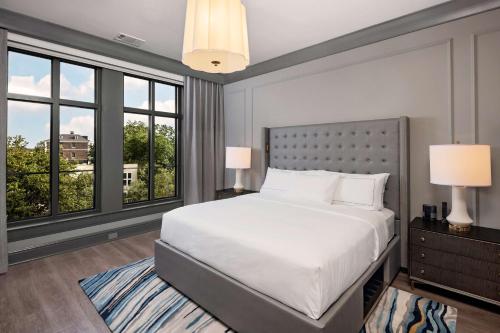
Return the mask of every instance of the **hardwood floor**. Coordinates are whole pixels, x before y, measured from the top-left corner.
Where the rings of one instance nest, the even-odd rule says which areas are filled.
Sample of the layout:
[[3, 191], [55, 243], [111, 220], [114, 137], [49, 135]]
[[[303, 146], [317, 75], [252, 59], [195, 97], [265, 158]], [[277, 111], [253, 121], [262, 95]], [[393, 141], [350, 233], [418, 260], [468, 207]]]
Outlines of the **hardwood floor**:
[[[141, 235], [110, 242], [22, 264], [11, 266], [8, 273], [0, 277], [0, 332], [49, 332], [53, 333], [72, 332], [110, 332], [78, 285], [78, 281], [85, 277], [153, 255], [153, 241], [159, 238], [159, 230]], [[458, 308], [458, 316], [457, 333], [476, 332], [500, 332], [500, 312], [498, 308], [480, 308], [441, 292], [437, 293], [417, 288], [411, 291], [406, 274], [400, 273], [393, 283], [394, 287], [445, 303]]]

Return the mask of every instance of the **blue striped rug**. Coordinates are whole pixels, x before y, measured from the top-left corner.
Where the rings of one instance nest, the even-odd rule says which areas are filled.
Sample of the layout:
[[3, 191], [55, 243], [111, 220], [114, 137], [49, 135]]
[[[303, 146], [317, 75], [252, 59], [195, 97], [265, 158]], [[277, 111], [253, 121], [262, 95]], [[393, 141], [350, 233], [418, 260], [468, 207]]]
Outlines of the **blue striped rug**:
[[[80, 286], [96, 308], [98, 312], [112, 332], [176, 332], [211, 333], [234, 332], [161, 279], [156, 273], [154, 267], [154, 258], [150, 257], [130, 264], [91, 276], [80, 281]], [[368, 319], [362, 331], [367, 333], [384, 332], [418, 333], [423, 332], [447, 332], [454, 333], [457, 313], [455, 308], [393, 288], [389, 287]]]

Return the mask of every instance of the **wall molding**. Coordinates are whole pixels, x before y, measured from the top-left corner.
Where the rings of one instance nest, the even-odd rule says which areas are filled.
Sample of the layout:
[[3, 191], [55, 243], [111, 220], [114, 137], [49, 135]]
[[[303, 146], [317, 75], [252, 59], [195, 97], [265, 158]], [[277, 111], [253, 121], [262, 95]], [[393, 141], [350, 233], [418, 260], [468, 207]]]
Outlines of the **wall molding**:
[[456, 0], [445, 3], [373, 26], [345, 35], [299, 50], [250, 66], [246, 70], [224, 75], [224, 84], [236, 82], [303, 63], [385, 40], [459, 19], [495, 9], [500, 7], [500, 1], [496, 0]]

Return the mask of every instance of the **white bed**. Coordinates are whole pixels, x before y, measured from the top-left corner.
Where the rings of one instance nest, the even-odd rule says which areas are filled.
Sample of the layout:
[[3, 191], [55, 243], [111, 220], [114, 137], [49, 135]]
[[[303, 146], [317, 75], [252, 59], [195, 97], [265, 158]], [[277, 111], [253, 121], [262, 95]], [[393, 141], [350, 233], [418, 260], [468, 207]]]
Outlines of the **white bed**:
[[318, 319], [330, 306], [368, 267], [383, 252], [394, 233], [394, 214], [391, 210], [372, 211], [346, 206], [324, 204], [279, 198], [270, 194], [252, 194], [229, 199], [182, 207], [164, 214], [160, 239], [183, 252], [252, 288], [277, 300], [301, 312], [314, 319]]

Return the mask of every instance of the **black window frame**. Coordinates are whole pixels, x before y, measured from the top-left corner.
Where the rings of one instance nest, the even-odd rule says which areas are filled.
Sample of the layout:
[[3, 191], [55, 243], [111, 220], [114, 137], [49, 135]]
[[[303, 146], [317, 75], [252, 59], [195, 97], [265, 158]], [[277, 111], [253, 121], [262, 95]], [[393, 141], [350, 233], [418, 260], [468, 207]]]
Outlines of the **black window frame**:
[[[148, 109], [129, 107], [125, 106], [125, 90], [123, 86], [124, 93], [123, 98], [123, 131], [125, 128], [125, 113], [148, 115], [148, 138], [149, 142], [148, 179], [148, 199], [132, 202], [125, 202], [123, 193], [122, 196], [122, 204], [124, 209], [128, 208], [148, 206], [153, 203], [164, 203], [172, 201], [176, 201], [182, 198], [181, 183], [181, 169], [180, 165], [181, 155], [181, 142], [180, 138], [181, 134], [182, 110], [182, 102], [183, 86], [167, 81], [145, 77], [127, 73], [123, 73], [123, 84], [126, 76], [134, 78], [148, 81]], [[155, 116], [170, 118], [175, 120], [175, 165], [170, 167], [175, 167], [175, 195], [170, 197], [155, 198], [154, 190], [156, 166], [155, 159]], [[155, 110], [155, 83], [170, 85], [175, 88], [175, 113]], [[123, 132], [123, 138], [126, 133]], [[126, 164], [122, 162], [122, 165]]]
[[[14, 47], [8, 47], [7, 51], [43, 58], [51, 61], [51, 93], [49, 97], [27, 95], [8, 92], [7, 86], [7, 101], [14, 101], [38, 103], [50, 106], [50, 168], [49, 172], [50, 182], [50, 210], [49, 214], [7, 221], [8, 226], [22, 227], [42, 223], [51, 223], [61, 219], [74, 218], [101, 211], [101, 199], [100, 194], [101, 190], [100, 169], [100, 143], [101, 123], [100, 119], [101, 111], [101, 99], [100, 86], [101, 68], [92, 65], [54, 56]], [[59, 212], [59, 177], [60, 131], [60, 107], [62, 106], [90, 109], [94, 110], [94, 173], [93, 208], [68, 212]], [[88, 68], [94, 69], [94, 103], [88, 102], [64, 99], [60, 98], [60, 63], [66, 63]]]

